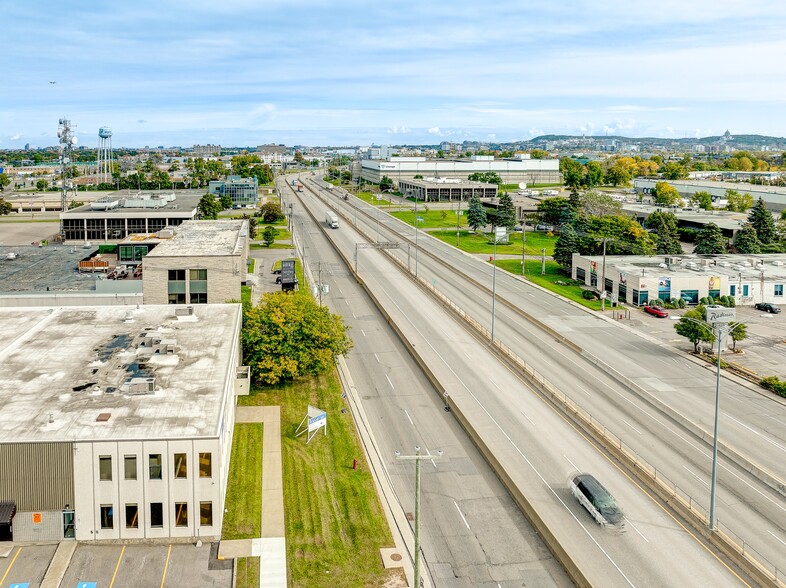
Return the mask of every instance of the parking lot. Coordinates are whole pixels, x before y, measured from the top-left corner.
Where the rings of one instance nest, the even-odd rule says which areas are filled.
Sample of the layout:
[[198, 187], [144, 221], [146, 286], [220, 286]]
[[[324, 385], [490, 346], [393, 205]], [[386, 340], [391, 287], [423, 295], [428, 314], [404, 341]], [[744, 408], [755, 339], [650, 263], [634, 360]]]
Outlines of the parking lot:
[[[207, 543], [199, 547], [192, 544], [154, 545], [97, 545], [84, 543], [78, 545], [60, 585], [64, 588], [116, 588], [177, 587], [188, 586], [212, 588], [230, 588], [232, 584], [232, 560], [216, 560], [217, 546]], [[0, 559], [0, 588], [36, 588], [40, 586], [57, 545], [27, 545], [13, 548], [8, 557]]]

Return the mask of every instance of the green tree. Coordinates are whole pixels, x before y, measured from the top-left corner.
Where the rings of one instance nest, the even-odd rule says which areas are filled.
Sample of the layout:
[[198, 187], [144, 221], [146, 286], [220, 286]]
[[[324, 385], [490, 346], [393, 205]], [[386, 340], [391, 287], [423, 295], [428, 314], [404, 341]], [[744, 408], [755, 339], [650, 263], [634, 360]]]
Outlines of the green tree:
[[616, 215], [622, 213], [622, 204], [616, 201], [608, 195], [604, 193], [595, 191], [590, 191], [580, 195], [580, 200], [579, 209], [581, 213], [587, 216], [597, 216]]
[[697, 307], [696, 309], [688, 310], [684, 314], [674, 326], [676, 332], [687, 339], [694, 344], [694, 352], [698, 353], [699, 344], [703, 341], [712, 344], [715, 338], [708, 326], [693, 321], [704, 321], [704, 312], [702, 307]]
[[442, 149], [438, 149], [440, 150], [437, 150], [437, 158], [444, 158], [445, 154], [443, 150]]
[[684, 165], [680, 163], [672, 162], [668, 162], [663, 168], [663, 177], [670, 180], [676, 180], [683, 179], [688, 177], [688, 171]]
[[9, 185], [11, 182], [10, 177], [5, 173], [0, 173], [0, 191], [4, 191], [5, 187]]
[[497, 225], [506, 227], [508, 230], [512, 230], [516, 223], [516, 216], [514, 207], [510, 196], [507, 192], [503, 192], [499, 198], [499, 204], [497, 210]]
[[610, 167], [606, 173], [606, 181], [614, 186], [626, 185], [630, 183], [631, 176], [626, 166], [620, 163], [616, 163]]
[[219, 199], [221, 205], [224, 210], [232, 208], [233, 202], [232, 204], [232, 199], [230, 195], [225, 193], [220, 196]]
[[501, 185], [502, 181], [500, 176], [495, 172], [476, 172], [469, 175], [467, 180], [473, 181], [494, 184]]
[[303, 155], [300, 151], [296, 151], [294, 155], [294, 159], [297, 163], [302, 164], [304, 164], [305, 160]]
[[47, 189], [49, 185], [48, 181], [44, 179], [40, 179], [36, 181], [36, 189], [42, 191]]
[[619, 215], [609, 215], [601, 217], [590, 217], [586, 222], [586, 233], [594, 239], [582, 247], [581, 254], [599, 254], [602, 250], [602, 238], [607, 239], [606, 252], [611, 255], [629, 254], [644, 255], [653, 255], [656, 250], [656, 242], [652, 235], [645, 230], [637, 221], [630, 217]]
[[279, 202], [269, 201], [264, 204], [260, 207], [259, 214], [264, 223], [274, 223], [283, 217], [282, 211]]
[[417, 174], [412, 178], [415, 179], [423, 179], [423, 175], [421, 174]]
[[561, 197], [554, 197], [540, 201], [537, 206], [537, 211], [540, 215], [543, 222], [554, 225], [558, 224], [563, 215], [563, 209], [571, 207], [570, 202], [567, 198]]
[[263, 240], [266, 247], [270, 247], [275, 241], [277, 236], [278, 231], [272, 226], [268, 225], [263, 229], [262, 236]]
[[709, 192], [705, 191], [698, 191], [692, 195], [690, 199], [691, 203], [695, 204], [700, 208], [704, 210], [712, 210], [713, 206], [712, 200], [712, 196]]
[[671, 255], [683, 253], [677, 226], [678, 222], [677, 218], [673, 213], [657, 211], [648, 216], [646, 220], [646, 226], [656, 237], [656, 253], [662, 255]]
[[732, 348], [735, 353], [737, 349], [736, 345], [737, 342], [746, 339], [748, 335], [747, 331], [747, 327], [745, 323], [739, 322], [729, 322], [730, 336], [732, 340]]
[[726, 252], [726, 239], [723, 235], [720, 228], [715, 223], [708, 223], [705, 227], [697, 232], [695, 240], [694, 253], [706, 255], [709, 254], [721, 254]]
[[577, 193], [584, 180], [585, 167], [582, 164], [569, 157], [560, 158], [559, 166], [563, 179], [564, 185], [570, 189], [571, 193]]
[[530, 155], [531, 159], [543, 159], [547, 158], [549, 154], [547, 151], [540, 149], [533, 149], [530, 151]]
[[0, 198], [0, 216], [9, 215], [13, 209], [12, 204], [4, 199]]
[[468, 226], [470, 226], [473, 231], [477, 232], [478, 228], [487, 225], [487, 217], [486, 212], [480, 200], [476, 194], [473, 194], [470, 198], [468, 203], [467, 218]]
[[569, 224], [561, 228], [560, 233], [554, 248], [553, 259], [563, 267], [566, 271], [570, 271], [572, 267], [572, 254], [575, 252], [580, 252], [580, 241], [577, 233], [573, 226]]
[[759, 241], [763, 244], [769, 244], [775, 242], [777, 237], [776, 232], [774, 219], [771, 213], [766, 207], [762, 197], [760, 197], [755, 206], [749, 211], [748, 220], [755, 230]]
[[180, 166], [178, 162], [174, 161], [170, 166], [168, 169], [168, 172], [172, 173], [176, 171], [180, 170]]
[[666, 182], [657, 182], [652, 192], [654, 202], [659, 205], [664, 206], [673, 206], [678, 204], [681, 202], [681, 198], [676, 188]]
[[218, 218], [218, 214], [222, 211], [222, 204], [211, 194], [205, 194], [200, 200], [198, 204], [198, 213], [201, 218], [207, 220], [214, 220]]
[[392, 191], [394, 190], [394, 183], [392, 179], [387, 176], [382, 176], [379, 186], [381, 192]]
[[745, 254], [756, 254], [761, 253], [761, 244], [757, 236], [756, 231], [752, 225], [747, 222], [740, 231], [737, 232], [734, 238], [734, 245], [738, 253]]
[[744, 212], [753, 207], [753, 199], [751, 195], [747, 193], [741, 194], [737, 190], [727, 189], [725, 195], [727, 202], [727, 210], [739, 212]]
[[241, 338], [244, 359], [251, 368], [252, 379], [255, 383], [272, 385], [306, 375], [316, 375], [334, 368], [336, 356], [345, 354], [351, 349], [352, 343], [347, 333], [347, 327], [340, 316], [330, 313], [327, 307], [317, 305], [311, 296], [299, 293], [277, 292], [264, 294], [260, 304], [245, 311]]
[[602, 185], [604, 178], [603, 169], [600, 163], [596, 161], [589, 161], [586, 166], [587, 173], [584, 179], [584, 184], [590, 189]]

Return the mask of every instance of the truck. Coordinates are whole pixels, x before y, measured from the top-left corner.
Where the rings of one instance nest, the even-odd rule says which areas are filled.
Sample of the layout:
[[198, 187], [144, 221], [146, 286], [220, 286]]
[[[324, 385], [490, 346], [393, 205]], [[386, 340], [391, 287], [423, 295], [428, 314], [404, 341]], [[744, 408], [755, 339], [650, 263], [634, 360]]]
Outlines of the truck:
[[298, 284], [298, 280], [296, 276], [295, 267], [295, 260], [291, 259], [281, 261], [281, 269], [280, 282], [282, 291], [290, 291], [295, 290]]
[[338, 219], [337, 215], [333, 211], [327, 210], [325, 216], [325, 222], [328, 228], [339, 229]]

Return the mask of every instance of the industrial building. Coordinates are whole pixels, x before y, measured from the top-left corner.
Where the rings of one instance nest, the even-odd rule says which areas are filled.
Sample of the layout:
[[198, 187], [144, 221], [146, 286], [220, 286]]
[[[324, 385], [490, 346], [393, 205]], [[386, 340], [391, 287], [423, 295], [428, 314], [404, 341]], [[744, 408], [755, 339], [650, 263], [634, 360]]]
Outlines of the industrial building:
[[652, 193], [656, 184], [665, 181], [676, 189], [682, 198], [687, 201], [697, 192], [703, 191], [710, 193], [713, 199], [725, 199], [727, 190], [735, 190], [741, 194], [749, 193], [755, 201], [762, 197], [768, 209], [778, 212], [786, 208], [786, 188], [782, 187], [723, 181], [701, 180], [666, 180], [655, 178], [634, 178], [634, 188], [637, 193], [647, 195]]
[[359, 173], [364, 180], [373, 183], [379, 183], [384, 175], [398, 184], [403, 180], [414, 180], [415, 176], [430, 177], [468, 179], [469, 175], [479, 172], [496, 172], [505, 184], [515, 184], [523, 182], [531, 184], [557, 184], [562, 182], [558, 159], [530, 159], [528, 155], [523, 154], [512, 158], [496, 159], [492, 156], [473, 156], [469, 158], [443, 159], [428, 159], [424, 157], [390, 157], [386, 159], [360, 159], [359, 164]]
[[208, 187], [208, 192], [219, 198], [224, 195], [230, 195], [232, 202], [232, 206], [236, 208], [256, 207], [258, 199], [258, 181], [256, 177], [244, 178], [234, 175], [229, 175], [225, 181], [210, 181]]
[[467, 181], [454, 178], [429, 178], [420, 180], [399, 180], [398, 190], [406, 196], [427, 202], [446, 201], [466, 201], [474, 195], [480, 198], [496, 198], [498, 186], [494, 184]]
[[738, 306], [750, 306], [762, 302], [781, 304], [785, 303], [784, 288], [786, 281], [786, 254], [749, 254], [645, 256], [605, 256], [585, 256], [573, 253], [572, 277], [586, 285], [606, 291], [611, 300], [638, 306], [645, 305], [652, 299], [668, 300], [680, 297], [690, 304], [697, 304], [702, 297], [732, 296]]
[[3, 407], [0, 429], [0, 536], [12, 541], [105, 540], [196, 538], [217, 538], [221, 534], [234, 421], [235, 395], [248, 393], [248, 370], [240, 365], [239, 337], [242, 313], [240, 304], [192, 306], [95, 307], [0, 309], [0, 397]]
[[176, 228], [174, 236], [170, 239], [162, 240], [143, 257], [143, 291], [145, 304], [212, 304], [241, 299], [241, 284], [247, 279], [247, 266], [249, 233], [247, 220], [224, 220], [206, 221], [187, 221]]

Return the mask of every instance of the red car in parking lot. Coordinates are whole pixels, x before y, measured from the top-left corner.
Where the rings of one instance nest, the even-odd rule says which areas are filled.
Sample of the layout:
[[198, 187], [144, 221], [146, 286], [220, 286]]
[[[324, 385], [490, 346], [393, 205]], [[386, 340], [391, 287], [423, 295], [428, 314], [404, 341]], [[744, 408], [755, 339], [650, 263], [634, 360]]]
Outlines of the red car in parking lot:
[[650, 314], [659, 318], [667, 318], [670, 314], [665, 310], [656, 306], [644, 306], [643, 309], [645, 312]]

